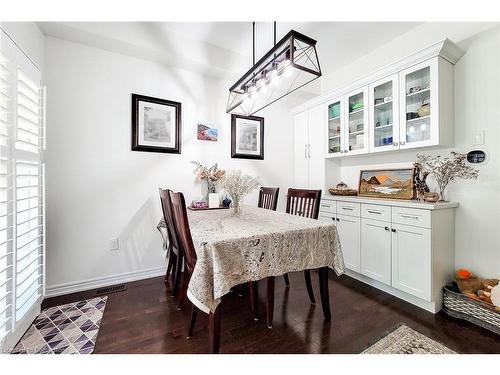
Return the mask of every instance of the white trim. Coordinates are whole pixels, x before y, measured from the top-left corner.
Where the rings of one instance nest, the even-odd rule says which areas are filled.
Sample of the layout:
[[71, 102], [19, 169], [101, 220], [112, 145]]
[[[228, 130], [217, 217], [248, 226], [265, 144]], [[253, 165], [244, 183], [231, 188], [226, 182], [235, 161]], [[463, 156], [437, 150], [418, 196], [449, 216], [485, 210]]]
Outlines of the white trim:
[[440, 56], [453, 65], [466, 53], [462, 50], [451, 41], [446, 38], [408, 56], [368, 74], [366, 74], [351, 82], [341, 87], [329, 91], [306, 102], [296, 107], [291, 110], [293, 115], [329, 101], [343, 95], [348, 92], [369, 84], [373, 81], [375, 81], [399, 72], [419, 63], [437, 56]]
[[165, 267], [154, 268], [140, 271], [136, 271], [120, 274], [89, 279], [80, 281], [61, 284], [51, 286], [47, 286], [46, 291], [45, 298], [89, 290], [102, 287], [145, 279], [161, 276], [165, 275], [166, 270]]

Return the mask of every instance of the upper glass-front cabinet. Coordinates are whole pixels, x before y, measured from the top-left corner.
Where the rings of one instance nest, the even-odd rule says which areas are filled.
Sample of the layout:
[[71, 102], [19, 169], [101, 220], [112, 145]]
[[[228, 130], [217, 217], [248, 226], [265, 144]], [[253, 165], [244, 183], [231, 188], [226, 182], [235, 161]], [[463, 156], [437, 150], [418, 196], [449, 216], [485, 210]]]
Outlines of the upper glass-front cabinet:
[[373, 152], [385, 151], [397, 149], [399, 144], [399, 134], [398, 79], [398, 75], [396, 74], [391, 76], [370, 84], [369, 89], [370, 117], [370, 151]]
[[327, 140], [327, 154], [331, 156], [342, 155], [344, 147], [343, 141], [344, 113], [344, 104], [342, 98], [334, 100], [331, 104], [328, 105], [328, 111]]
[[368, 112], [366, 105], [368, 98], [368, 90], [367, 87], [350, 93], [345, 97], [347, 111], [345, 130], [345, 141], [344, 154], [350, 155], [365, 153], [368, 149]]
[[400, 85], [402, 101], [400, 119], [401, 123], [400, 130], [400, 148], [409, 148], [427, 146], [438, 144], [438, 140], [439, 134], [437, 92], [438, 88], [437, 71], [437, 58], [433, 60], [417, 65], [400, 73]]

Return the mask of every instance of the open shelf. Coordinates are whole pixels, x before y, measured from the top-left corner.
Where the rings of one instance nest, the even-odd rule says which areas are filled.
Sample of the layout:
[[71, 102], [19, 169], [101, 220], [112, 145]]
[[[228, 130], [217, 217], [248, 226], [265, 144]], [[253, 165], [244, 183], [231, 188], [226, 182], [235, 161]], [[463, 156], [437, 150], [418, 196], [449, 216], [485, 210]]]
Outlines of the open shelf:
[[353, 132], [350, 132], [349, 135], [352, 136], [350, 135], [355, 135], [364, 133], [364, 129], [362, 130], [357, 131]]
[[349, 115], [357, 114], [358, 113], [362, 113], [364, 109], [364, 107], [361, 107], [361, 108], [354, 110], [350, 112], [349, 111]]
[[329, 139], [333, 139], [340, 138], [340, 135], [337, 135], [333, 136], [329, 136]]
[[339, 120], [341, 117], [342, 116], [338, 116], [330, 118], [329, 117], [329, 121]]
[[391, 124], [382, 125], [377, 127], [376, 125], [375, 130], [382, 129], [386, 129], [393, 126], [392, 122]]
[[391, 99], [390, 101], [384, 102], [378, 104], [374, 104], [374, 108], [377, 108], [383, 106], [387, 104], [391, 104], [393, 102]]
[[416, 92], [407, 94], [406, 97], [410, 97], [415, 96], [420, 94], [429, 92], [430, 90], [430, 88], [426, 88]]

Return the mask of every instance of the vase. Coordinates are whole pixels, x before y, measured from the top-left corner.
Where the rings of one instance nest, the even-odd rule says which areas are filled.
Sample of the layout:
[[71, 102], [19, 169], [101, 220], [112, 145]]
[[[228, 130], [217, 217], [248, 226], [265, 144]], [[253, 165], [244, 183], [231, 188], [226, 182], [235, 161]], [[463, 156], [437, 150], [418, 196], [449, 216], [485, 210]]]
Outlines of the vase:
[[204, 201], [208, 203], [209, 201], [209, 194], [216, 193], [216, 183], [207, 179], [202, 182], [201, 188], [202, 196]]
[[233, 201], [231, 205], [231, 212], [232, 216], [240, 216], [242, 211], [241, 198], [242, 197], [236, 197], [232, 196], [233, 200]]

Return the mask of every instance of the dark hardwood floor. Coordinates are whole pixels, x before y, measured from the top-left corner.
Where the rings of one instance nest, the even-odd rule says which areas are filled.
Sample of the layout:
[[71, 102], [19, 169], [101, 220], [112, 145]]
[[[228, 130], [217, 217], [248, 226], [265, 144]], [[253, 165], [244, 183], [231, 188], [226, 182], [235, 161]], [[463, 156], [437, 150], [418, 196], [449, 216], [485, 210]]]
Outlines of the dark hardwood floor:
[[[302, 273], [290, 274], [291, 289], [286, 289], [281, 279], [276, 279], [274, 325], [272, 329], [268, 329], [265, 323], [265, 281], [259, 283], [260, 321], [253, 320], [247, 294], [241, 296], [232, 292], [224, 298], [222, 304], [221, 353], [358, 353], [382, 337], [400, 323], [404, 323], [412, 328], [460, 353], [500, 353], [500, 341], [499, 336], [471, 324], [448, 317], [444, 313], [432, 314], [346, 276], [337, 277], [330, 271], [330, 297], [332, 312], [331, 324], [324, 323], [321, 304], [310, 305]], [[207, 314], [200, 313], [193, 335], [190, 339], [185, 339], [191, 309], [188, 302], [183, 311], [176, 310], [176, 304], [170, 294], [170, 286], [164, 284], [162, 277], [129, 283], [126, 291], [110, 294], [94, 353], [206, 353], [208, 349]], [[44, 300], [43, 308], [92, 297], [96, 291], [88, 291]], [[318, 276], [316, 272], [312, 274], [315, 292], [319, 295]]]

